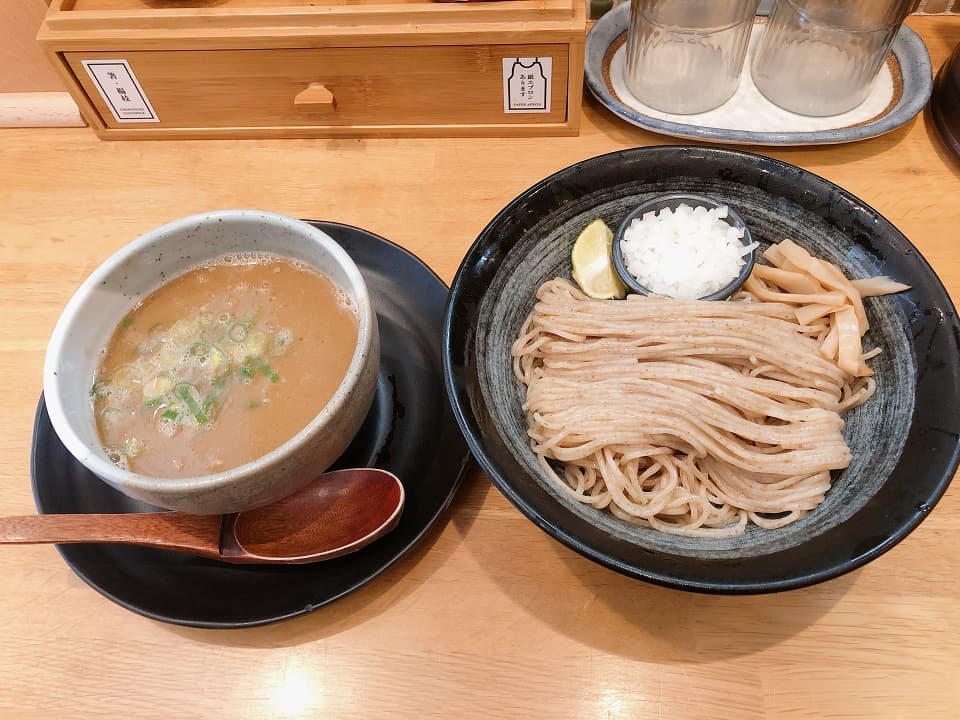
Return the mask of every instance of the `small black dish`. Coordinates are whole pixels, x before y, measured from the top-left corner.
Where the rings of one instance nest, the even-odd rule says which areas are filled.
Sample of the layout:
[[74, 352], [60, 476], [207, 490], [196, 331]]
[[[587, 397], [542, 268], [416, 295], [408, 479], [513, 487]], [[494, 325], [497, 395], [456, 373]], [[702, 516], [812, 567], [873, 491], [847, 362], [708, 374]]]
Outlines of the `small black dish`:
[[[541, 529], [584, 556], [623, 574], [679, 589], [734, 594], [773, 592], [806, 586], [849, 572], [889, 550], [921, 523], [947, 489], [960, 460], [960, 326], [947, 290], [918, 250], [880, 213], [838, 186], [803, 169], [775, 159], [736, 150], [695, 146], [638, 147], [591, 158], [552, 174], [514, 199], [488, 224], [466, 254], [452, 284], [444, 322], [444, 377], [457, 419], [477, 460], [499, 490]], [[613, 227], [631, 209], [650, 198], [673, 192], [701, 193], [735, 208], [763, 248], [787, 237], [856, 278], [885, 274], [912, 287], [908, 292], [866, 300], [870, 329], [864, 342], [884, 351], [871, 361], [877, 383], [875, 397], [845, 415], [844, 436], [854, 456], [849, 467], [837, 473], [822, 505], [799, 521], [778, 530], [751, 529], [735, 538], [687, 538], [632, 525], [572, 499], [546, 476], [529, 445], [522, 387], [513, 375], [511, 347], [534, 304], [536, 290], [546, 279], [571, 277], [571, 248], [581, 228], [598, 217]]]
[[[654, 197], [642, 203], [629, 213], [620, 224], [614, 236], [612, 248], [612, 255], [615, 268], [621, 279], [628, 288], [639, 294], [648, 295], [653, 293], [638, 281], [636, 277], [627, 269], [621, 246], [624, 235], [631, 222], [649, 212], [658, 212], [664, 209], [676, 210], [682, 203], [692, 207], [702, 206], [712, 210], [727, 207], [728, 217], [724, 220], [733, 227], [743, 230], [742, 246], [749, 247], [754, 241], [749, 228], [736, 212], [726, 204], [704, 195], [692, 193], [672, 193]], [[737, 292], [749, 276], [756, 260], [757, 250], [755, 246], [745, 258], [744, 264], [737, 276], [719, 290], [699, 298], [703, 300], [725, 300]]]
[[960, 45], [957, 45], [946, 62], [942, 66], [937, 75], [930, 103], [930, 110], [937, 130], [944, 143], [956, 157], [960, 157]]
[[[157, 549], [94, 543], [56, 546], [67, 564], [89, 585], [118, 604], [153, 619], [194, 627], [233, 628], [259, 625], [307, 613], [352, 592], [377, 576], [415, 546], [453, 499], [470, 456], [443, 391], [439, 343], [447, 287], [423, 262], [401, 247], [359, 228], [328, 222], [312, 222], [336, 240], [356, 262], [369, 289], [378, 318], [381, 341], [381, 366], [372, 408], [352, 444], [332, 468], [374, 466], [394, 472], [405, 486], [406, 502], [399, 524], [388, 535], [356, 552], [340, 558], [307, 565], [236, 565]], [[35, 420], [31, 465], [34, 498], [39, 513], [120, 513], [159, 510], [121, 494], [93, 475], [68, 452], [53, 430], [41, 396]]]

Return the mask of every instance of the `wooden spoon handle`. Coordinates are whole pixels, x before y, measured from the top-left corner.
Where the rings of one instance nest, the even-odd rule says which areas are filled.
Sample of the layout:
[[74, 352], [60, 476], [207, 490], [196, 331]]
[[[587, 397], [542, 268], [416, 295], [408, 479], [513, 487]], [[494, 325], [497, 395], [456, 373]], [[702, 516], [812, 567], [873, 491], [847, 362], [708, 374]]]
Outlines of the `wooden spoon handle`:
[[219, 540], [221, 515], [194, 515], [178, 512], [160, 512], [162, 513], [98, 514], [57, 514], [0, 518], [0, 544], [70, 543], [99, 542], [130, 544], [179, 550], [209, 557], [219, 557]]

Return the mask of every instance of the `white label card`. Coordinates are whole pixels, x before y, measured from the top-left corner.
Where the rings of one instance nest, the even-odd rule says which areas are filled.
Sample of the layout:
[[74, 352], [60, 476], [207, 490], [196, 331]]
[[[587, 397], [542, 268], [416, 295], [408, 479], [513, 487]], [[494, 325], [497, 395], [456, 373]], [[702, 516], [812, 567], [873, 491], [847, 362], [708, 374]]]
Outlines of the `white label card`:
[[506, 57], [502, 59], [503, 71], [504, 113], [549, 113], [551, 108], [552, 57]]
[[128, 62], [122, 59], [116, 60], [83, 60], [82, 63], [118, 123], [145, 122], [160, 122]]

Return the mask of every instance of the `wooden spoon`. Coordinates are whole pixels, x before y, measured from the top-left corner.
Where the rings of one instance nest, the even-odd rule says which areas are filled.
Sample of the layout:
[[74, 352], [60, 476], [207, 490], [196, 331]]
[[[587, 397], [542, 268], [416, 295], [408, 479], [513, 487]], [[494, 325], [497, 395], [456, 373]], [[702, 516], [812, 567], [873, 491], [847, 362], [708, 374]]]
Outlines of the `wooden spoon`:
[[360, 549], [392, 530], [398, 523], [405, 497], [403, 486], [394, 474], [375, 468], [329, 471], [301, 490], [269, 505], [228, 515], [196, 515], [180, 512], [109, 514], [58, 514], [0, 518], [0, 544], [71, 543], [99, 542], [128, 544], [173, 550], [236, 563], [306, 563], [338, 557]]

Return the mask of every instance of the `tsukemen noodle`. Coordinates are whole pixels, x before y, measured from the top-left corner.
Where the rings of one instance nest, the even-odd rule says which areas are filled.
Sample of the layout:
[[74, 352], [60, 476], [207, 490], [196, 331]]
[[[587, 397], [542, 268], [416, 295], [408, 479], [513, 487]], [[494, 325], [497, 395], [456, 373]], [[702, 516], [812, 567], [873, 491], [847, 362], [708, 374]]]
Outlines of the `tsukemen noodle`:
[[577, 501], [609, 512], [625, 521], [680, 535], [722, 537], [743, 533], [749, 524], [772, 530], [798, 520], [817, 507], [831, 487], [831, 472], [846, 468], [852, 456], [843, 435], [843, 412], [870, 399], [876, 385], [868, 363], [881, 349], [863, 350], [862, 339], [869, 327], [862, 298], [905, 290], [905, 286], [883, 277], [849, 281], [839, 269], [786, 240], [763, 253], [768, 265], [757, 265], [738, 296], [729, 302], [632, 295], [625, 300], [593, 300], [564, 278], [550, 279], [539, 287], [534, 308], [513, 346], [514, 370], [523, 387], [530, 444], [547, 478]]

